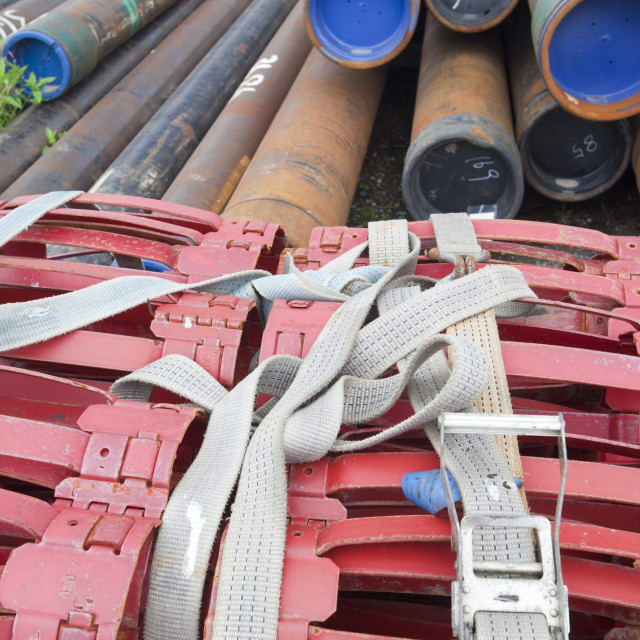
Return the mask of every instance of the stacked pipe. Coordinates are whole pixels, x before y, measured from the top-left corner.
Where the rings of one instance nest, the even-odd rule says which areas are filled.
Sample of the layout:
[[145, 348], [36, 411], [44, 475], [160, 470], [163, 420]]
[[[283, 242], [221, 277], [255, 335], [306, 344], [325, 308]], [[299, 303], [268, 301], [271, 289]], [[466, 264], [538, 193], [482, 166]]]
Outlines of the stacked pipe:
[[22, 194], [64, 189], [89, 189], [203, 57], [240, 14], [249, 0], [207, 0], [204, 4], [165, 38], [153, 53], [145, 58], [131, 71], [69, 130], [62, 141], [47, 152], [5, 190], [3, 196], [8, 199]]

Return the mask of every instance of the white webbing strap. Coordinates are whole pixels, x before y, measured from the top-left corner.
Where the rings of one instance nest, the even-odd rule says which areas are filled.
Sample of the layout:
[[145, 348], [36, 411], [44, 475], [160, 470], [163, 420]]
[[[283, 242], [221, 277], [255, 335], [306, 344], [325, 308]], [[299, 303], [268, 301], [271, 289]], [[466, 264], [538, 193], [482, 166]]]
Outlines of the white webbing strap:
[[6, 214], [0, 221], [0, 247], [4, 246], [7, 242], [41, 218], [49, 211], [58, 207], [75, 198], [83, 193], [82, 191], [63, 191], [59, 192], [50, 192], [14, 209]]
[[[286, 463], [315, 460], [332, 449], [342, 451], [361, 448], [429, 421], [445, 409], [461, 410], [469, 405], [484, 386], [485, 359], [480, 349], [465, 340], [439, 335], [438, 323], [407, 343], [393, 344], [384, 330], [374, 333], [370, 342], [370, 352], [396, 350], [396, 359], [407, 356], [407, 365], [401, 374], [378, 380], [368, 376], [343, 375], [350, 366], [352, 347], [358, 338], [358, 331], [380, 291], [387, 287], [396, 274], [409, 274], [414, 270], [419, 241], [412, 235], [412, 254], [378, 283], [345, 302], [332, 317], [305, 361], [279, 355], [264, 362], [248, 377], [214, 404], [205, 442], [192, 467], [173, 494], [164, 517], [154, 557], [145, 625], [145, 638], [197, 638], [202, 585], [218, 523], [242, 462], [242, 470], [222, 558], [213, 634], [213, 638], [276, 638], [282, 566], [286, 528]], [[433, 398], [408, 420], [366, 441], [334, 443], [341, 422], [358, 423], [368, 421], [392, 405], [423, 363], [446, 347], [456, 353], [456, 364]], [[472, 287], [487, 288], [486, 305], [505, 298], [506, 292], [495, 285], [502, 277], [510, 279], [509, 268], [469, 281]], [[406, 316], [408, 325], [415, 325], [448, 289], [458, 287], [456, 282], [420, 294], [415, 314]], [[265, 392], [276, 396], [267, 415], [252, 412], [255, 395]], [[510, 297], [532, 295], [520, 275]], [[195, 399], [182, 386], [191, 374], [184, 374], [178, 387], [180, 394]], [[251, 424], [262, 418], [244, 454]], [[129, 396], [147, 397], [148, 391], [128, 391]], [[162, 386], [172, 387], [163, 376]], [[152, 379], [145, 373], [145, 383]], [[191, 369], [198, 366], [188, 361]]]
[[[465, 515], [521, 516], [527, 514], [526, 504], [511, 480], [512, 476], [523, 477], [516, 438], [448, 434], [445, 438], [445, 464], [456, 480], [461, 493]], [[490, 361], [489, 384], [476, 403], [476, 411], [495, 413], [512, 413], [511, 404], [494, 312], [490, 309], [472, 316], [447, 328], [447, 335], [463, 336], [482, 346]], [[530, 562], [536, 558], [530, 530], [507, 530], [477, 528], [473, 535], [473, 550], [474, 560]], [[499, 638], [527, 639], [551, 637], [544, 615], [529, 613], [500, 613], [478, 612], [475, 617], [474, 637], [480, 640]], [[457, 256], [477, 256], [480, 250], [472, 223], [466, 214], [435, 214], [431, 217], [440, 254], [447, 259]], [[430, 385], [424, 381], [416, 380], [417, 384], [409, 391], [410, 400], [418, 406], [430, 398]], [[427, 425], [427, 433], [434, 447], [438, 450], [439, 430], [435, 424]]]

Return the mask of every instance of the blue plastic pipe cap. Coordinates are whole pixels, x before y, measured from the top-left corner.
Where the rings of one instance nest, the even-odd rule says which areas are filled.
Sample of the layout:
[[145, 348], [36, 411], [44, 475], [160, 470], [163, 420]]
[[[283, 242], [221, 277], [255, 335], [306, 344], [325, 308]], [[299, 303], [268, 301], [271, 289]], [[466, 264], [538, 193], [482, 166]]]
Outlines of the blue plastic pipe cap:
[[26, 29], [18, 31], [7, 39], [4, 49], [3, 56], [16, 64], [27, 67], [27, 73], [33, 72], [38, 79], [49, 77], [56, 78], [51, 83], [42, 87], [43, 97], [48, 101], [61, 95], [69, 86], [71, 78], [71, 64], [67, 53], [57, 41], [48, 35], [38, 31]]
[[[428, 471], [407, 473], [403, 476], [401, 484], [402, 490], [405, 497], [419, 507], [433, 515], [446, 508], [447, 504], [440, 469]], [[460, 502], [462, 498], [457, 484], [451, 473], [446, 470], [454, 502]], [[521, 480], [514, 477], [515, 486], [519, 488], [523, 484]]]
[[306, 13], [306, 23], [314, 44], [329, 58], [346, 66], [361, 67], [377, 66], [383, 64], [400, 53], [409, 42], [416, 26], [420, 4], [420, 0], [307, 0]]
[[640, 93], [640, 0], [583, 0], [567, 13], [557, 26], [549, 45], [549, 67], [554, 79], [564, 92], [578, 99], [597, 104], [619, 102]]

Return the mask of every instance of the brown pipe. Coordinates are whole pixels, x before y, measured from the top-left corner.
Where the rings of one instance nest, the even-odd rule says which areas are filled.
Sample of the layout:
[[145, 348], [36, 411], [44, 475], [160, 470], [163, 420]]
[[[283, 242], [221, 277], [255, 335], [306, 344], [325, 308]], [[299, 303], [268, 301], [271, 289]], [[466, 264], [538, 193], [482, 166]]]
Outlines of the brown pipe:
[[487, 30], [499, 24], [511, 13], [518, 3], [518, 0], [425, 0], [430, 12], [444, 25], [450, 29], [462, 32], [477, 32]]
[[312, 47], [305, 31], [301, 3], [298, 3], [261, 55], [259, 59], [249, 72], [163, 197], [164, 200], [217, 212], [221, 211], [242, 176]]
[[292, 246], [306, 246], [313, 227], [345, 225], [383, 88], [386, 70], [382, 68], [355, 70], [331, 62], [315, 49], [310, 54], [297, 79], [279, 111], [223, 214], [223, 218], [242, 220], [262, 220], [282, 225]]
[[507, 82], [500, 40], [492, 33], [463, 34], [447, 29], [429, 14], [427, 19], [412, 131], [412, 141], [406, 157], [403, 175], [403, 195], [411, 215], [417, 219], [427, 218], [431, 212], [466, 211], [469, 206], [497, 205], [497, 217], [513, 217], [519, 209], [523, 192], [523, 179], [518, 150], [513, 137], [512, 119]]
[[2, 194], [7, 200], [20, 195], [42, 193], [55, 190], [88, 190], [125, 147], [242, 11], [248, 0], [207, 0], [201, 6], [169, 35], [156, 50], [132, 70], [123, 80], [68, 131], [64, 137], [50, 149]]
[[630, 161], [632, 142], [631, 127], [626, 119], [610, 122], [592, 121], [580, 118], [562, 109], [550, 94], [539, 70], [529, 32], [531, 15], [523, 3], [505, 25], [505, 32], [509, 65], [509, 73], [516, 126], [516, 138], [520, 151], [525, 178], [532, 187], [547, 197], [562, 201], [581, 201], [600, 194], [612, 186], [624, 172]]

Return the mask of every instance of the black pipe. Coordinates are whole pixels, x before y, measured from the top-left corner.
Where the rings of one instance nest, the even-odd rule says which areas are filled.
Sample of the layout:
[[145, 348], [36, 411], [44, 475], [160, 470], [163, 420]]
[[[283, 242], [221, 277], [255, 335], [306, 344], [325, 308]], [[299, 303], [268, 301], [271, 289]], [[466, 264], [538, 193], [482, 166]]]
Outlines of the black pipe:
[[175, 5], [133, 38], [102, 61], [90, 76], [57, 100], [32, 106], [0, 132], [0, 191], [5, 189], [38, 160], [47, 141], [45, 132], [47, 127], [59, 133], [66, 132], [157, 46], [190, 14], [201, 4], [204, 0], [184, 0]]
[[240, 14], [250, 0], [207, 0], [111, 91], [68, 131], [66, 135], [35, 163], [2, 194], [5, 199], [25, 194], [41, 193], [54, 190], [86, 190], [94, 183], [134, 137]]
[[140, 132], [94, 186], [91, 191], [160, 198], [167, 189], [225, 105], [235, 90], [295, 3], [295, 0], [254, 0], [215, 47], [203, 59], [179, 88]]

